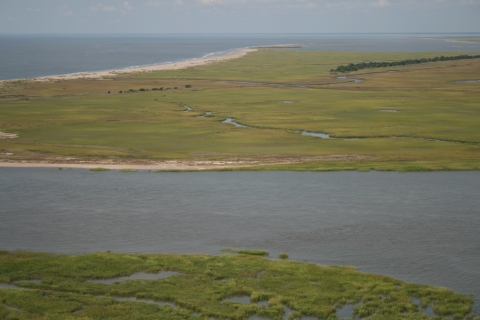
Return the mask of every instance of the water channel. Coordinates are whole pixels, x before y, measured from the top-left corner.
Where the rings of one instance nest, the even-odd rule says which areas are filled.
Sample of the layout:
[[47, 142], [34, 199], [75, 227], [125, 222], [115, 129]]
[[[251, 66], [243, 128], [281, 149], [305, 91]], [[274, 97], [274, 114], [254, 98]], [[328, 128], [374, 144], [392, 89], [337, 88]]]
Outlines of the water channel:
[[480, 172], [433, 172], [427, 173], [361, 172], [206, 172], [158, 173], [143, 171], [128, 174], [120, 171], [96, 172], [78, 169], [66, 170], [23, 168], [0, 168], [0, 248], [6, 250], [24, 250], [78, 253], [113, 250], [118, 252], [193, 253], [219, 254], [224, 247], [268, 250], [274, 259], [281, 252], [287, 252], [292, 260], [309, 261], [327, 265], [354, 265], [362, 271], [383, 274], [407, 281], [447, 287], [465, 294], [474, 294], [477, 312], [480, 304]]

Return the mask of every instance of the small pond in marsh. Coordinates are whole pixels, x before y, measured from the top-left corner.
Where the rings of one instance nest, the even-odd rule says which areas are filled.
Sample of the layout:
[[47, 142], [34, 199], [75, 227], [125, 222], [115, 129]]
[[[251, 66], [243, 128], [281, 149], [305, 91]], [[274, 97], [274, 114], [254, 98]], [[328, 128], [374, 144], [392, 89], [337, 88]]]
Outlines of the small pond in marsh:
[[171, 271], [163, 271], [165, 272], [153, 273], [147, 273], [141, 272], [133, 274], [129, 276], [120, 277], [108, 279], [97, 279], [87, 280], [87, 282], [99, 283], [109, 285], [109, 284], [120, 283], [129, 280], [157, 280], [164, 279], [168, 278], [172, 276], [181, 274], [182, 273]]
[[156, 173], [141, 170], [127, 175], [119, 171], [95, 172], [80, 169], [68, 170], [24, 168], [0, 168], [0, 248], [4, 250], [25, 250], [76, 253], [106, 251], [143, 253], [147, 252], [220, 254], [224, 247], [268, 250], [272, 258], [283, 252], [288, 253], [291, 260], [307, 261], [328, 265], [354, 265], [361, 271], [383, 274], [406, 281], [446, 287], [465, 294], [474, 294], [475, 308], [480, 307], [480, 202], [480, 172], [430, 172], [424, 173], [370, 172], [210, 172]]
[[325, 139], [331, 139], [329, 134], [313, 132], [303, 131], [302, 130], [301, 134], [307, 136], [311, 136], [320, 138]]
[[249, 296], [232, 296], [234, 297], [227, 298], [222, 301], [225, 302], [229, 302], [236, 303], [247, 304], [251, 303], [250, 298]]
[[145, 303], [158, 305], [162, 307], [165, 306], [170, 306], [171, 308], [175, 308], [176, 306], [175, 304], [170, 302], [166, 302], [158, 301], [150, 299], [141, 299], [133, 297], [111, 297], [114, 299], [118, 301], [129, 301], [140, 302]]
[[354, 315], [354, 311], [357, 306], [358, 305], [347, 304], [342, 307], [337, 309], [336, 311], [336, 315], [338, 319], [351, 319], [358, 320], [360, 319], [358, 315]]
[[197, 117], [200, 118], [204, 118], [209, 116], [213, 114], [212, 113], [211, 111], [206, 111], [205, 113]]
[[235, 121], [236, 120], [232, 118], [228, 118], [223, 121], [222, 122], [222, 123], [235, 125], [236, 127], [243, 128], [248, 128], [247, 126], [243, 125], [240, 124]]
[[331, 138], [329, 134], [316, 132], [302, 131], [301, 134], [305, 136], [310, 136], [318, 138], [326, 139], [330, 139], [347, 140], [361, 140], [361, 138]]

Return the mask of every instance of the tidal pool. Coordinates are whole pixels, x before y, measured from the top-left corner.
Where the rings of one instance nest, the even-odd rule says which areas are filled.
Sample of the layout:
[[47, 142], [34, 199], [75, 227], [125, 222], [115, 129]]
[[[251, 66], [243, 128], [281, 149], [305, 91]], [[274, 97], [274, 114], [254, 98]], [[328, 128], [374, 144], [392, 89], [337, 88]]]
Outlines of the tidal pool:
[[202, 118], [207, 117], [207, 116], [212, 114], [212, 112], [210, 111], [208, 111], [203, 114], [199, 116], [198, 117], [198, 118]]
[[225, 120], [221, 122], [223, 123], [236, 125], [234, 126], [242, 128], [246, 128], [248, 127], [237, 123], [236, 121], [235, 123], [235, 119], [231, 118], [228, 118]]
[[360, 320], [360, 318], [358, 315], [354, 316], [354, 310], [357, 306], [358, 305], [347, 304], [342, 307], [336, 310], [336, 315], [338, 319], [349, 319]]
[[175, 308], [176, 306], [175, 304], [170, 302], [166, 302], [158, 301], [150, 299], [140, 299], [133, 297], [111, 297], [114, 299], [118, 301], [131, 301], [145, 303], [158, 305], [163, 307], [164, 306], [170, 306], [171, 308]]
[[[349, 78], [346, 76], [338, 76], [337, 79], [341, 79], [350, 80], [348, 83], [358, 83], [363, 82], [365, 81], [361, 79]], [[342, 83], [346, 83], [347, 82], [340, 82]]]
[[182, 273], [171, 271], [163, 271], [165, 272], [153, 273], [146, 273], [142, 272], [133, 274], [129, 276], [120, 277], [108, 279], [97, 279], [87, 280], [87, 282], [90, 282], [104, 284], [109, 284], [120, 283], [129, 280], [156, 280], [165, 279], [172, 276], [181, 274]]
[[234, 297], [227, 298], [222, 301], [225, 302], [230, 302], [234, 303], [249, 304], [251, 301], [249, 296], [232, 296]]
[[331, 138], [329, 134], [323, 133], [314, 132], [302, 131], [301, 134], [307, 136], [311, 136], [324, 139], [328, 139], [353, 140], [361, 140], [361, 138]]
[[429, 317], [433, 317], [437, 316], [433, 310], [433, 308], [432, 304], [430, 304], [425, 308], [424, 309], [421, 305], [421, 299], [417, 298], [411, 298], [413, 304], [414, 304], [418, 305], [419, 310], [420, 310], [424, 313]]
[[310, 136], [317, 137], [324, 139], [331, 139], [329, 134], [322, 133], [310, 132], [306, 131], [302, 131], [301, 134], [306, 136]]
[[10, 284], [0, 283], [0, 289], [7, 289], [24, 290], [31, 290], [33, 289], [25, 288], [12, 284]]
[[13, 306], [9, 305], [5, 303], [3, 303], [3, 306], [8, 309], [11, 310], [18, 312], [22, 312], [22, 310]]

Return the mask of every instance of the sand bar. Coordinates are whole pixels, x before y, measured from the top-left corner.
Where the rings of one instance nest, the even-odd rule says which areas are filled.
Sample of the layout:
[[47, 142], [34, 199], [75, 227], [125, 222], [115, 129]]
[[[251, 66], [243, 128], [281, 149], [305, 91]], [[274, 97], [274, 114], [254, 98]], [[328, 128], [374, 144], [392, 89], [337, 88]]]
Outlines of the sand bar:
[[[124, 69], [88, 72], [58, 75], [34, 78], [20, 79], [21, 80], [27, 80], [39, 82], [45, 82], [63, 80], [90, 79], [98, 79], [96, 80], [135, 73], [171, 70], [176, 70], [217, 63], [242, 57], [247, 54], [259, 50], [256, 48], [243, 48], [223, 53], [225, 54], [211, 56], [184, 61], [161, 64], [141, 67], [137, 67]], [[1, 80], [0, 84], [3, 82], [14, 81], [16, 80]]]
[[[71, 159], [59, 157], [56, 159], [49, 159], [37, 160], [27, 159], [23, 160], [19, 159], [0, 159], [0, 167], [11, 168], [74, 168], [83, 169], [102, 168], [114, 170], [130, 169], [141, 170], [194, 171], [236, 168], [243, 168], [273, 165], [279, 165], [305, 163], [316, 161], [332, 162], [341, 161], [359, 161], [364, 160], [368, 161], [377, 160], [376, 158], [360, 155], [334, 154], [330, 155], [296, 157], [288, 158], [277, 158], [273, 157], [264, 159], [226, 160], [167, 160], [163, 161], [143, 160], [122, 161], [105, 159], [99, 160], [83, 160], [72, 158]], [[0, 155], [9, 156], [4, 153]]]
[[138, 170], [144, 170], [187, 171], [195, 170], [196, 171], [229, 168], [248, 167], [254, 164], [239, 163], [237, 162], [233, 163], [226, 161], [198, 162], [169, 161], [149, 164], [117, 164], [95, 163], [54, 163], [21, 161], [19, 162], [0, 162], [0, 167], [11, 168], [67, 168], [84, 169], [103, 168], [113, 170], [131, 169]]
[[7, 139], [16, 138], [19, 136], [16, 134], [1, 132], [0, 130], [0, 139]]

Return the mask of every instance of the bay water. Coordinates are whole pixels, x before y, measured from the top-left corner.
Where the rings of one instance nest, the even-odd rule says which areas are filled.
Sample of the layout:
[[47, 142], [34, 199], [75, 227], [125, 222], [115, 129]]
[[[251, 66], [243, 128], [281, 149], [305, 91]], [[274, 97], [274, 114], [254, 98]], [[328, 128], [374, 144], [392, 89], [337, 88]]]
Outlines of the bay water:
[[407, 281], [447, 287], [458, 292], [475, 295], [476, 309], [480, 304], [480, 172], [440, 172], [418, 173], [376, 172], [207, 172], [161, 173], [142, 171], [131, 173], [116, 171], [96, 172], [80, 169], [0, 168], [0, 249], [79, 253], [106, 251], [137, 253], [193, 253], [220, 254], [223, 247], [269, 250], [271, 257], [276, 258], [280, 252], [287, 252], [291, 259], [329, 265], [353, 265], [362, 271], [387, 275]]

